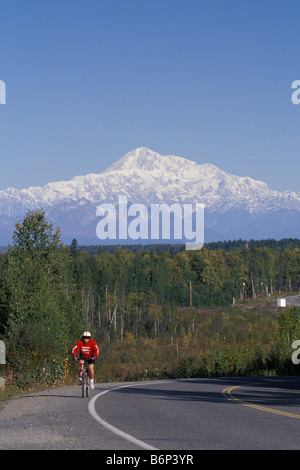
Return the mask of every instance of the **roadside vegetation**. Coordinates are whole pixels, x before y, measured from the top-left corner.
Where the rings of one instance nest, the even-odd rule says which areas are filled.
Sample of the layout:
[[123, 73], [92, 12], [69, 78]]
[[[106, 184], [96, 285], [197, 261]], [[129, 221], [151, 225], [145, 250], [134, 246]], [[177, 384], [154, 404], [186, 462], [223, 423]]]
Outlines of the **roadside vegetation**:
[[300, 311], [299, 307], [277, 308], [277, 298], [300, 293], [300, 240], [232, 242], [208, 245], [198, 251], [185, 251], [184, 247], [168, 246], [140, 247], [133, 249], [118, 247], [112, 250], [99, 246], [91, 252], [79, 248], [75, 239], [70, 246], [63, 246], [59, 231], [46, 221], [44, 211], [28, 212], [22, 223], [16, 225], [11, 246], [0, 254], [0, 339], [6, 342], [7, 364], [0, 367], [0, 373], [6, 380], [5, 396], [12, 391], [51, 387], [74, 382], [78, 367], [72, 362], [71, 349], [84, 330], [89, 329], [100, 346], [100, 358], [96, 364], [96, 375], [98, 382], [207, 376], [299, 374], [299, 366], [292, 362], [292, 342], [300, 338]]

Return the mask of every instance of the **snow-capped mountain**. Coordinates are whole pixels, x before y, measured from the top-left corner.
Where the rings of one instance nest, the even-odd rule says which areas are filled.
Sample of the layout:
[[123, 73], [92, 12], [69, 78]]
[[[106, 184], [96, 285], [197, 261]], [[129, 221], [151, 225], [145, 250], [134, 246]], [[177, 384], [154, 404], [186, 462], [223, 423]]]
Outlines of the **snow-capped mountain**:
[[7, 244], [11, 239], [15, 221], [21, 221], [28, 209], [44, 208], [48, 220], [61, 228], [63, 241], [69, 243], [74, 237], [82, 244], [101, 244], [96, 235], [97, 216], [96, 209], [99, 204], [108, 203], [117, 204], [119, 196], [127, 196], [129, 203], [141, 203], [147, 206], [155, 203], [178, 204], [190, 204], [201, 203], [205, 205], [205, 241], [212, 241], [234, 239], [299, 237], [300, 229], [300, 193], [286, 191], [282, 193], [270, 189], [265, 183], [246, 177], [241, 177], [229, 174], [211, 164], [198, 164], [185, 158], [172, 155], [163, 156], [145, 147], [141, 147], [129, 152], [101, 173], [75, 177], [69, 181], [53, 182], [41, 187], [31, 187], [20, 190], [12, 188], [0, 192], [0, 244]]

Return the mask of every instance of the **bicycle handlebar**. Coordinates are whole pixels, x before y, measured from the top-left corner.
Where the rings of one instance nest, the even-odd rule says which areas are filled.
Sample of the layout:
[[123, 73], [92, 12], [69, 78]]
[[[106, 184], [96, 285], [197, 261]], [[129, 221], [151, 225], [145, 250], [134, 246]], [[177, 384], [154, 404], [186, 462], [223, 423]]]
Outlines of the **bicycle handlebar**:
[[[91, 360], [95, 360], [93, 361], [97, 360], [97, 357], [96, 356], [92, 356], [88, 358], [83, 359], [88, 361]], [[74, 361], [75, 360], [77, 360], [79, 359], [75, 356], [73, 356]]]

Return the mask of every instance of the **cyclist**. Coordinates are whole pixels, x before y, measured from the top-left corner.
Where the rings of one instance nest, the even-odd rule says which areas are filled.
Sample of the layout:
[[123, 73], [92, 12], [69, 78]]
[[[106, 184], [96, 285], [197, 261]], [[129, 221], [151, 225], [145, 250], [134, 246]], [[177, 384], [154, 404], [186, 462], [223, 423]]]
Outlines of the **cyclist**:
[[77, 360], [77, 356], [78, 352], [80, 353], [79, 364], [79, 386], [82, 382], [82, 374], [84, 366], [84, 359], [87, 359], [89, 368], [90, 384], [90, 388], [94, 390], [94, 361], [98, 358], [99, 354], [99, 348], [96, 342], [91, 338], [91, 334], [89, 331], [85, 331], [82, 336], [82, 339], [78, 341], [72, 350], [72, 355], [73, 353], [74, 360]]

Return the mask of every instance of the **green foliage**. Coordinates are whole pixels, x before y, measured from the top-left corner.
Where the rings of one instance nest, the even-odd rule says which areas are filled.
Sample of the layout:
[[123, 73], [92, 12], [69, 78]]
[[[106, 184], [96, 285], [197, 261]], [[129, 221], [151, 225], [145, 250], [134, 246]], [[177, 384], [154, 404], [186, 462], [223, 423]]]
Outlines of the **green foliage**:
[[69, 255], [62, 246], [58, 229], [53, 233], [53, 226], [45, 221], [45, 215], [42, 211], [28, 212], [22, 224], [16, 224], [16, 229], [13, 236], [14, 243], [3, 256], [3, 274], [1, 280], [1, 315], [2, 325], [1, 330], [7, 342], [8, 360], [13, 372], [11, 380], [21, 387], [27, 387], [31, 384], [42, 383], [46, 385], [57, 382], [65, 372], [64, 364], [66, 359], [66, 351], [69, 347], [75, 333], [79, 334], [79, 325], [81, 332], [83, 327], [83, 310], [71, 281]]
[[268, 360], [268, 367], [274, 369], [280, 374], [286, 373], [287, 374], [292, 374], [299, 375], [297, 364], [296, 366], [291, 360], [291, 346], [294, 341], [300, 339], [300, 310], [297, 306], [292, 306], [283, 311], [280, 315], [279, 320], [279, 327], [277, 336], [273, 342]]
[[[52, 386], [71, 374], [70, 351], [84, 329], [90, 329], [101, 346], [101, 356], [95, 365], [100, 380], [132, 380], [148, 378], [245, 375], [268, 373], [298, 373], [291, 363], [291, 344], [294, 339], [300, 339], [299, 308], [287, 309], [279, 315], [276, 310], [276, 297], [283, 292], [299, 291], [300, 285], [300, 247], [296, 240], [256, 242], [225, 242], [207, 245], [200, 251], [185, 251], [184, 247], [160, 246], [145, 247], [137, 246], [133, 249], [96, 247], [93, 252], [78, 246], [76, 239], [67, 247], [62, 246], [59, 231], [46, 221], [44, 211], [29, 211], [21, 224], [16, 224], [12, 246], [0, 256], [0, 336], [7, 342], [8, 360], [7, 372], [10, 382], [24, 388], [34, 385]], [[247, 310], [249, 304], [257, 306], [254, 311]], [[272, 294], [271, 302], [266, 294]]]
[[33, 388], [39, 386], [52, 386], [61, 380], [66, 375], [66, 361], [64, 345], [56, 333], [55, 329], [50, 329], [44, 322], [40, 322], [30, 323], [17, 326], [12, 333], [8, 343], [7, 354], [7, 359], [11, 368], [14, 372], [8, 383], [23, 389]]
[[53, 320], [56, 313], [56, 293], [60, 286], [64, 273], [65, 258], [63, 253], [58, 251], [61, 246], [58, 229], [52, 234], [52, 225], [47, 223], [43, 212], [37, 211], [28, 213], [22, 225], [16, 223], [16, 229], [13, 236], [14, 244], [9, 249], [5, 256], [6, 265], [3, 289], [6, 295], [6, 303], [8, 308], [7, 331], [13, 331], [16, 326], [28, 321], [34, 321], [42, 316]]
[[[205, 316], [194, 312], [188, 319], [186, 311], [178, 312], [177, 321], [181, 323], [180, 334], [168, 341], [161, 336], [150, 338], [139, 337], [138, 340], [132, 333], [127, 333], [123, 341], [112, 344], [109, 351], [104, 360], [100, 360], [98, 366], [98, 377], [104, 381], [127, 380], [138, 380], [154, 378], [160, 379], [167, 378], [231, 376], [272, 375], [280, 373], [299, 373], [297, 367], [292, 364], [291, 358], [292, 350], [289, 343], [284, 364], [273, 348], [280, 337], [279, 316], [273, 313], [269, 313], [239, 309], [234, 313], [219, 313], [209, 316]], [[193, 328], [191, 328], [191, 320], [193, 320]]]

